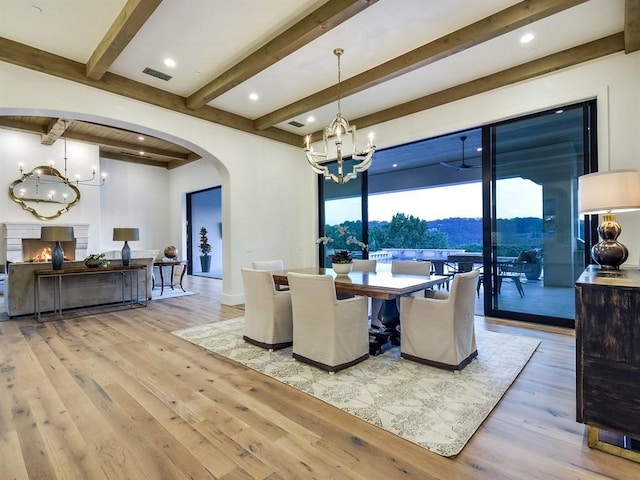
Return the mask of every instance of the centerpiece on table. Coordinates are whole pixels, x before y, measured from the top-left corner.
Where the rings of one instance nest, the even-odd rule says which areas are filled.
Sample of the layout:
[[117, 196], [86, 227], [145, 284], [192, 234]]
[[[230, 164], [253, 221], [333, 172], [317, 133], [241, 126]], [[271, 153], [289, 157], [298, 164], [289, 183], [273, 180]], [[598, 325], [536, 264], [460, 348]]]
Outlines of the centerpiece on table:
[[[336, 251], [331, 255], [332, 269], [339, 275], [345, 275], [350, 273], [353, 265], [353, 259], [350, 251], [345, 249]], [[363, 250], [367, 250], [369, 246], [350, 235], [346, 237], [346, 245], [357, 245]], [[321, 244], [326, 245], [334, 241], [331, 237], [323, 236], [316, 240], [316, 244]], [[348, 227], [344, 226], [339, 226], [337, 229], [339, 236], [342, 237], [348, 234]]]
[[85, 265], [90, 268], [95, 268], [105, 266], [107, 266], [109, 262], [106, 260], [104, 252], [97, 254], [92, 254], [85, 258], [84, 261]]

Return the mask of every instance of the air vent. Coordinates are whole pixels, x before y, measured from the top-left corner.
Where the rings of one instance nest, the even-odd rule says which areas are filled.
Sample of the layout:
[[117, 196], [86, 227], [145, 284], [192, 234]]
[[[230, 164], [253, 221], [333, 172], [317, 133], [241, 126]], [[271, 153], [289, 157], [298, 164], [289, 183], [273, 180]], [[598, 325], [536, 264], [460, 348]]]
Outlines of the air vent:
[[160, 79], [166, 81], [171, 80], [172, 76], [166, 74], [151, 68], [147, 67], [142, 72], [149, 75]]
[[288, 124], [299, 128], [304, 126], [305, 125], [296, 121], [292, 121], [288, 123]]

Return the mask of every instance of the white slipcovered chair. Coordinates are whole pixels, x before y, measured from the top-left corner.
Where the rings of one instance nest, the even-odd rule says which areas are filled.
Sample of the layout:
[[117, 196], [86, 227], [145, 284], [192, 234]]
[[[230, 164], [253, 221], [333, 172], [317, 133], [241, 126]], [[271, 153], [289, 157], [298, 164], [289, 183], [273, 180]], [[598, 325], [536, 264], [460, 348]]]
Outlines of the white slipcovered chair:
[[353, 259], [352, 262], [352, 271], [356, 271], [368, 273], [375, 272], [377, 267], [377, 260], [373, 259]]
[[337, 301], [334, 282], [332, 276], [289, 273], [288, 278], [291, 295], [293, 314], [293, 357], [297, 360], [304, 362], [333, 373], [361, 362], [369, 357], [367, 305], [367, 298], [359, 296]]
[[242, 268], [242, 275], [245, 298], [245, 321], [243, 339], [249, 343], [268, 349], [277, 349], [291, 346], [293, 339], [293, 330], [291, 297], [289, 292], [276, 291], [275, 286], [271, 272], [264, 270], [258, 270]]
[[476, 345], [474, 323], [475, 298], [478, 275], [478, 270], [456, 274], [452, 282], [450, 292], [433, 292], [434, 298], [402, 297], [400, 301], [401, 343], [401, 356], [407, 359], [445, 369], [454, 370], [461, 370], [478, 354]]
[[[283, 260], [279, 259], [273, 259], [275, 260], [253, 261], [252, 264], [252, 268], [256, 270], [266, 270], [271, 272], [280, 271], [284, 271], [284, 264]], [[289, 289], [286, 285], [276, 285], [276, 290], [281, 291], [285, 291]]]

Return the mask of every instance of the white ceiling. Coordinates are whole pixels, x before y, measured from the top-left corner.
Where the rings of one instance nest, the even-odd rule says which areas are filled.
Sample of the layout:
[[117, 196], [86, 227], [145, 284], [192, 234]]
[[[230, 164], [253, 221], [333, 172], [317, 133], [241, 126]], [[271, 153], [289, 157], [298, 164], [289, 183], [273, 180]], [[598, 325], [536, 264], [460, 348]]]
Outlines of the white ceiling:
[[[213, 100], [207, 105], [253, 120], [337, 84], [337, 61], [332, 52], [336, 46], [346, 50], [341, 60], [343, 81], [459, 29], [519, 3], [515, 0], [379, 0], [364, 10]], [[326, 3], [321, 0], [163, 0], [111, 65], [109, 72], [186, 98], [266, 43]], [[472, 80], [622, 31], [625, 27], [625, 0], [589, 0], [585, 2], [365, 90], [342, 99], [342, 112], [347, 119], [359, 118]], [[88, 61], [121, 11], [128, 4], [127, 0], [0, 0], [0, 36], [84, 64]], [[300, 135], [319, 131], [336, 114], [336, 103], [332, 101], [325, 105], [310, 109], [276, 125], [280, 129]], [[146, 66], [174, 76], [167, 82], [143, 74]], [[518, 40], [526, 32], [535, 33], [535, 40], [522, 45]], [[166, 67], [163, 62], [168, 56], [176, 61], [176, 68]], [[306, 125], [300, 128], [287, 124], [292, 119]], [[249, 100], [249, 93], [258, 93], [259, 101]], [[306, 120], [311, 114], [316, 118], [315, 124]], [[637, 0], [626, 0], [637, 6]]]

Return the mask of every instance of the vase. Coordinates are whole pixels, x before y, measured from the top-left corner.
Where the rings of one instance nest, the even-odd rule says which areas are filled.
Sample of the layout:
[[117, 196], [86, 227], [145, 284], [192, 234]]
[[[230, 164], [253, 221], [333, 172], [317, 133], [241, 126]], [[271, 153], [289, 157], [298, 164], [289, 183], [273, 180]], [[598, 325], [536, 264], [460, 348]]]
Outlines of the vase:
[[211, 255], [201, 255], [200, 257], [201, 267], [201, 271], [202, 273], [206, 273], [210, 271], [211, 259]]
[[352, 268], [352, 263], [332, 263], [332, 268], [336, 274], [341, 275], [347, 275], [351, 272]]

